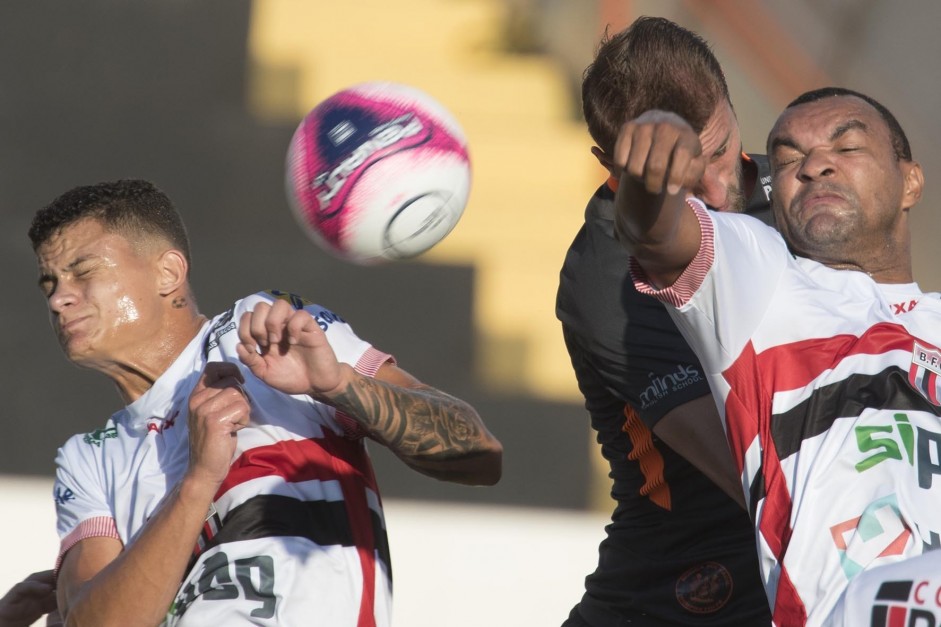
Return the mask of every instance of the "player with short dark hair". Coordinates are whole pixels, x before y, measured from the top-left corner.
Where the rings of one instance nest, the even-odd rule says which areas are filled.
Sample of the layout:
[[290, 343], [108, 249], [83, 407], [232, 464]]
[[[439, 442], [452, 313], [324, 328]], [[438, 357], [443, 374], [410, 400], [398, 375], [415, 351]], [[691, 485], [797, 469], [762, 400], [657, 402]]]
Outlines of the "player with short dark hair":
[[387, 625], [391, 619], [391, 568], [380, 496], [364, 442], [366, 437], [386, 446], [410, 467], [436, 478], [470, 484], [493, 484], [500, 478], [502, 449], [470, 405], [422, 383], [396, 365], [390, 356], [357, 337], [341, 316], [292, 294], [272, 290], [247, 296], [210, 320], [198, 312], [189, 279], [188, 247], [182, 222], [166, 195], [145, 181], [120, 181], [72, 189], [38, 212], [30, 231], [52, 324], [68, 360], [109, 376], [126, 404], [98, 430], [72, 437], [58, 452], [55, 491], [60, 546], [57, 602], [65, 620], [98, 625], [320, 624]]
[[[771, 202], [780, 233], [748, 217], [708, 212], [701, 201], [688, 195], [706, 164], [696, 132], [673, 112], [649, 110], [623, 126], [611, 161], [621, 170], [615, 223], [619, 239], [632, 255], [631, 271], [637, 289], [667, 303], [675, 321], [700, 358], [717, 401], [755, 526], [762, 574], [777, 626], [828, 625], [865, 598], [867, 586], [879, 580], [882, 565], [900, 564], [887, 575], [905, 573], [926, 582], [940, 573], [941, 485], [941, 386], [937, 383], [941, 360], [941, 294], [924, 294], [913, 280], [909, 215], [923, 194], [924, 178], [918, 163], [906, 157], [904, 133], [874, 100], [848, 90], [829, 88], [800, 96], [779, 117], [768, 137], [774, 194]], [[866, 571], [865, 585], [848, 589], [849, 582]]]
[[[585, 222], [568, 251], [561, 273], [556, 309], [573, 366], [613, 482], [612, 495], [617, 505], [600, 548], [597, 570], [586, 578], [586, 592], [567, 620], [566, 627], [638, 625], [767, 626], [771, 619], [761, 584], [751, 525], [741, 504], [742, 496], [724, 437], [709, 430], [708, 424], [720, 425], [703, 369], [659, 302], [634, 290], [627, 268], [628, 255], [614, 236], [616, 179], [611, 162], [618, 130], [625, 121], [651, 107], [669, 108], [690, 116], [711, 159], [696, 188], [715, 210], [738, 212], [746, 210], [742, 167], [748, 173], [748, 211], [765, 212], [769, 203], [762, 181], [768, 167], [764, 156], [742, 156], [738, 128], [721, 68], [703, 38], [663, 18], [640, 18], [625, 30], [603, 40], [594, 62], [586, 69], [583, 86], [584, 112], [595, 145], [592, 152], [613, 176], [594, 193], [585, 212]], [[709, 444], [705, 454], [690, 446], [692, 439], [676, 425], [693, 424]], [[693, 452], [699, 456], [690, 458], [709, 473], [709, 478], [682, 455]]]

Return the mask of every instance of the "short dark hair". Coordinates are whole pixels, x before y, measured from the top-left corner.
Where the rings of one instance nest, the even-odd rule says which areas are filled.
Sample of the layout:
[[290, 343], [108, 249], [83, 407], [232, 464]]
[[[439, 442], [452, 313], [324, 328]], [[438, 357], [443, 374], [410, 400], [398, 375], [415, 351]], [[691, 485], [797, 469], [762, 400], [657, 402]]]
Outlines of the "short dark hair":
[[912, 161], [911, 148], [907, 137], [896, 117], [883, 105], [871, 97], [850, 89], [831, 86], [812, 90], [802, 94], [787, 105], [786, 109], [832, 97], [850, 96], [860, 98], [874, 108], [880, 115], [886, 124], [890, 133], [894, 151], [897, 159], [907, 161]]
[[607, 155], [612, 153], [620, 126], [650, 109], [668, 110], [685, 119], [696, 132], [700, 133], [722, 99], [729, 101], [729, 93], [723, 70], [706, 42], [699, 35], [661, 17], [641, 17], [626, 29], [612, 36], [605, 34], [595, 58], [583, 73], [582, 94], [583, 113], [593, 140]]
[[62, 229], [82, 219], [89, 218], [99, 221], [107, 230], [120, 233], [133, 240], [148, 236], [157, 236], [166, 240], [175, 248], [181, 251], [190, 264], [189, 241], [181, 218], [168, 196], [152, 183], [144, 180], [127, 179], [71, 188], [35, 214], [28, 234], [34, 251]]

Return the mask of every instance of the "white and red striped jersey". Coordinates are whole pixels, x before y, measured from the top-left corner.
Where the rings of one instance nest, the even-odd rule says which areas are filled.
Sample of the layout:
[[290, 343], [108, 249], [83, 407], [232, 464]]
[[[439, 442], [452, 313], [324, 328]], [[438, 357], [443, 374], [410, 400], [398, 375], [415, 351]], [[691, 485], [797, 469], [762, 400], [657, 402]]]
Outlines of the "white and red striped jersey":
[[762, 575], [777, 626], [821, 625], [855, 574], [941, 546], [941, 407], [939, 403], [941, 361], [941, 301], [936, 294], [923, 294], [915, 284], [879, 286], [866, 273], [833, 269], [789, 253], [779, 233], [748, 216], [708, 213], [698, 200], [689, 201], [701, 224], [702, 242], [698, 255], [672, 287], [658, 291], [649, 284], [635, 259], [631, 264], [637, 288], [673, 306], [670, 313], [703, 364], [719, 408], [755, 524]]
[[340, 316], [288, 293], [266, 292], [249, 296], [206, 324], [175, 361], [143, 396], [112, 416], [101, 430], [73, 437], [59, 450], [54, 490], [61, 557], [76, 541], [95, 536], [111, 536], [130, 546], [145, 523], [183, 475], [188, 463], [187, 422], [188, 398], [208, 361], [228, 361], [240, 366], [251, 406], [251, 425], [238, 433], [237, 451], [228, 475], [218, 492], [190, 566], [164, 624], [182, 626], [315, 624], [364, 627], [391, 623], [391, 572], [383, 513], [372, 467], [362, 438], [353, 420], [305, 395], [292, 396], [277, 391], [254, 377], [235, 355], [241, 316], [259, 303], [284, 298], [307, 310], [323, 329], [339, 361], [353, 365], [360, 373], [372, 376], [389, 357], [357, 337]]

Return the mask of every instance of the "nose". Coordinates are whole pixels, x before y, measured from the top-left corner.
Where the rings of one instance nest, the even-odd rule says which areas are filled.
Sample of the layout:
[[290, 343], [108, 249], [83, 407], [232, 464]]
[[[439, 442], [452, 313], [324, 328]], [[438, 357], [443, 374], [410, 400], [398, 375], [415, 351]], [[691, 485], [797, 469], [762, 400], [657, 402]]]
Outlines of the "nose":
[[57, 281], [50, 294], [47, 299], [49, 309], [53, 313], [57, 314], [61, 313], [70, 306], [76, 303], [77, 296], [77, 292], [70, 286], [68, 281]]
[[834, 165], [827, 152], [821, 149], [815, 149], [808, 152], [801, 163], [798, 173], [799, 178], [805, 181], [809, 181], [831, 176], [835, 173]]
[[728, 185], [717, 168], [711, 167], [707, 167], [702, 177], [694, 190], [694, 195], [711, 207], [718, 209], [723, 209], [727, 201], [728, 191]]

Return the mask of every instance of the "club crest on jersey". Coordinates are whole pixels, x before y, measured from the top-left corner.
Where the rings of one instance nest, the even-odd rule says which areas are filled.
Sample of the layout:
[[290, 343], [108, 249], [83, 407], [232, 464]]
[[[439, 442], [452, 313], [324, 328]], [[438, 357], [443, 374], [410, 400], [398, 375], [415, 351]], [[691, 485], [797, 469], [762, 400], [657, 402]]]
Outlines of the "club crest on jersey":
[[912, 362], [909, 372], [909, 382], [917, 391], [934, 405], [941, 406], [941, 382], [938, 377], [941, 373], [941, 352], [936, 348], [924, 345], [915, 340], [912, 355]]

